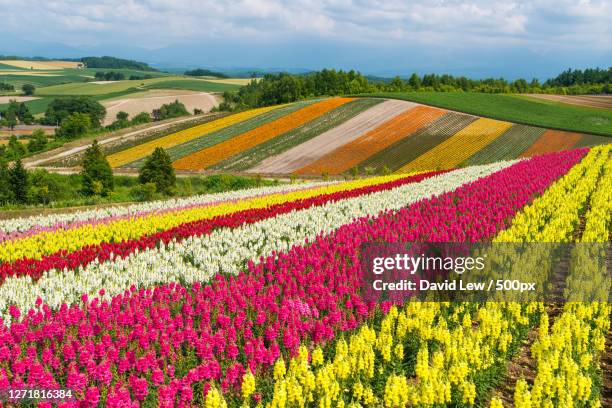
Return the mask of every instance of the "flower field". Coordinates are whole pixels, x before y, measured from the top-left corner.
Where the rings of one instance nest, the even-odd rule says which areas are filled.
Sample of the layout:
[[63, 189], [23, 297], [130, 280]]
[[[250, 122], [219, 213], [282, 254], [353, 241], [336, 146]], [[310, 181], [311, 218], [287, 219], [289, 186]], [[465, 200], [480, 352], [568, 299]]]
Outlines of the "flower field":
[[176, 170], [192, 172], [204, 170], [242, 172], [275, 175], [295, 174], [313, 176], [346, 174], [356, 169], [365, 174], [452, 168], [458, 166], [477, 165], [564, 150], [608, 144], [607, 137], [546, 129], [500, 121], [444, 110], [401, 100], [373, 98], [325, 98], [300, 101], [290, 104], [255, 109], [231, 114], [215, 120], [136, 145], [109, 155], [111, 167], [139, 168], [156, 147], [166, 148]]
[[394, 117], [380, 126], [353, 141], [338, 148], [305, 167], [298, 170], [297, 174], [320, 174], [327, 171], [331, 174], [340, 174], [359, 164], [372, 155], [390, 146], [434, 121], [444, 114], [444, 110], [422, 106], [418, 106]]
[[568, 132], [548, 130], [549, 131], [544, 132], [540, 138], [522, 154], [522, 157], [528, 157], [553, 151], [573, 148], [581, 139], [582, 135], [572, 132]]
[[[405, 407], [477, 406], [482, 407], [603, 407], [600, 361], [610, 326], [610, 304], [572, 301], [555, 308], [544, 302], [404, 302], [375, 304], [362, 297], [361, 244], [375, 242], [609, 242], [612, 220], [612, 146], [598, 146], [453, 169], [396, 174], [338, 182], [308, 182], [64, 214], [0, 221], [0, 388], [71, 389], [75, 399], [57, 404], [62, 407]], [[393, 125], [410, 133], [393, 144], [421, 136], [424, 129], [442, 120], [466, 121], [467, 115], [407, 110]], [[510, 124], [472, 121], [470, 136], [483, 126], [490, 130], [488, 144], [507, 136], [501, 147], [519, 154], [519, 134], [536, 136], [523, 128], [514, 135]], [[611, 285], [577, 263], [570, 266], [564, 286], [605, 290]], [[532, 375], [521, 374], [510, 391], [505, 390], [508, 363], [514, 360], [531, 332], [535, 334], [525, 353], [532, 362]], [[401, 120], [416, 114], [426, 116], [418, 130]], [[458, 165], [467, 158], [465, 153], [448, 158]], [[530, 273], [545, 276], [553, 271], [535, 267]]]
[[450, 138], [446, 140], [405, 166], [399, 169], [400, 172], [413, 171], [416, 169], [433, 168], [451, 168], [456, 166], [471, 156], [491, 143], [503, 133], [511, 127], [511, 123], [482, 118], [477, 120], [458, 132]]
[[112, 155], [107, 158], [112, 167], [119, 167], [130, 162], [144, 157], [152, 153], [157, 147], [168, 148], [187, 142], [193, 139], [247, 119], [276, 108], [277, 107], [266, 107], [240, 113], [177, 132], [157, 139], [125, 150]]
[[174, 162], [173, 166], [178, 169], [203, 169], [215, 164], [227, 158], [240, 153], [244, 151], [302, 125], [342, 105], [354, 100], [350, 98], [331, 98], [307, 106], [280, 118], [226, 141], [184, 157]]

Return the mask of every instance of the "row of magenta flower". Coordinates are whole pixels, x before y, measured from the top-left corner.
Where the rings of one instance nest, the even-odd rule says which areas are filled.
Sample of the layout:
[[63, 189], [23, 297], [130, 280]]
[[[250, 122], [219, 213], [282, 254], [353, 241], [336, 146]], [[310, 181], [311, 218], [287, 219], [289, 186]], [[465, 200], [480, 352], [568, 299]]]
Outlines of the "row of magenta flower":
[[[23, 315], [16, 307], [11, 310], [15, 323], [0, 326], [0, 387], [67, 387], [75, 391], [78, 401], [59, 404], [65, 406], [136, 406], [154, 395], [161, 406], [190, 405], [214, 383], [226, 394], [238, 392], [245, 372], [250, 371], [258, 377], [269, 376], [271, 367], [278, 358], [296, 355], [300, 346], [333, 341], [339, 333], [356, 329], [379, 310], [386, 311], [389, 307], [365, 303], [359, 293], [360, 281], [359, 246], [368, 241], [403, 242], [412, 241], [455, 242], [487, 240], [509, 225], [514, 215], [563, 175], [587, 153], [586, 149], [537, 157], [518, 163], [445, 194], [418, 202], [398, 211], [361, 218], [311, 242], [248, 264], [246, 271], [236, 276], [218, 275], [209, 285], [194, 284], [187, 287], [175, 283], [148, 289], [132, 289], [107, 301], [84, 299], [82, 306], [66, 306], [52, 311], [45, 303]], [[197, 222], [135, 242], [111, 244], [78, 252], [84, 259], [146, 247], [153, 239], [164, 240], [221, 227], [227, 228], [315, 204], [317, 200], [333, 200], [342, 197], [319, 197], [313, 199], [211, 220], [205, 226]], [[428, 176], [422, 175], [395, 182], [416, 182]]]

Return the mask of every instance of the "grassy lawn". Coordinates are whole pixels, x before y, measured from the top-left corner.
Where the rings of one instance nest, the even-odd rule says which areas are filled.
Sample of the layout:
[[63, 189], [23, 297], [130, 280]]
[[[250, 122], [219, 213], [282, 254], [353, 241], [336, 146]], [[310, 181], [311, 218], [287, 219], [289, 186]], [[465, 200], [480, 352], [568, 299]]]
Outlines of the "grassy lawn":
[[524, 124], [556, 129], [588, 133], [606, 136], [612, 136], [612, 110], [584, 107], [536, 100], [520, 96], [497, 94], [450, 92], [407, 92], [403, 93], [384, 93], [368, 94], [368, 96], [382, 97], [407, 100], [481, 116]]

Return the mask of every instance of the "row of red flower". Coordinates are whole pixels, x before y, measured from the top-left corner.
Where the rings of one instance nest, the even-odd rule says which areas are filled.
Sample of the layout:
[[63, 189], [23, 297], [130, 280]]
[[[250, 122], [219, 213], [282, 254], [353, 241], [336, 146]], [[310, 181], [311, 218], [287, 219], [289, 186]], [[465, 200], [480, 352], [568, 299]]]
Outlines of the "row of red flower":
[[120, 242], [106, 242], [95, 245], [86, 246], [74, 252], [62, 251], [45, 256], [41, 260], [31, 259], [24, 259], [11, 263], [0, 264], [0, 284], [4, 282], [6, 278], [13, 276], [31, 276], [35, 281], [46, 271], [53, 269], [74, 269], [80, 266], [84, 266], [95, 260], [102, 262], [117, 257], [123, 258], [137, 251], [142, 251], [154, 247], [160, 243], [166, 244], [173, 240], [181, 240], [191, 236], [208, 234], [215, 229], [222, 228], [234, 228], [244, 224], [248, 224], [293, 211], [306, 209], [315, 206], [319, 206], [332, 202], [385, 190], [393, 189], [402, 185], [421, 181], [425, 179], [449, 171], [447, 170], [426, 173], [410, 176], [389, 182], [302, 199], [272, 205], [266, 208], [251, 209], [212, 218], [182, 224], [168, 230], [145, 236], [132, 240]]
[[581, 159], [587, 150], [546, 155], [522, 162], [436, 198], [421, 201], [403, 210], [362, 218], [304, 246], [295, 246], [290, 251], [249, 263], [248, 271], [237, 276], [219, 276], [209, 285], [196, 284], [188, 288], [175, 284], [140, 290], [133, 289], [106, 302], [84, 299], [85, 307], [63, 307], [54, 312], [43, 304], [39, 311], [30, 311], [22, 322], [0, 328], [0, 387], [11, 386], [68, 387], [76, 391], [84, 406], [96, 406], [102, 397], [106, 406], [125, 406], [148, 398], [157, 399], [161, 406], [190, 406], [201, 397], [202, 391], [194, 392], [197, 384], [214, 379], [226, 392], [238, 386], [246, 368], [259, 375], [281, 355], [295, 354], [302, 341], [320, 342], [334, 339], [337, 332], [356, 328], [371, 314], [375, 305], [365, 303], [358, 292], [361, 284], [359, 250], [361, 243], [375, 241], [395, 242], [414, 241], [475, 241], [488, 239], [507, 226], [515, 213]]

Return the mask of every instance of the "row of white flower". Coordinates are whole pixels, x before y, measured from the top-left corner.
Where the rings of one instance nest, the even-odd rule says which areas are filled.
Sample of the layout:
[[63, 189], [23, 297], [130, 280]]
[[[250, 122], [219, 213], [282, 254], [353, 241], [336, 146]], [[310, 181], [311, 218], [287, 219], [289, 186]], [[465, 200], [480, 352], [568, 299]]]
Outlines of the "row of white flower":
[[77, 211], [69, 213], [44, 215], [21, 218], [9, 219], [0, 221], [0, 232], [8, 233], [16, 231], [23, 232], [35, 227], [49, 227], [61, 224], [66, 225], [71, 223], [98, 220], [113, 217], [128, 217], [151, 212], [171, 210], [177, 208], [202, 205], [218, 202], [237, 200], [253, 197], [318, 187], [338, 182], [303, 182], [305, 183], [287, 184], [277, 186], [254, 188], [220, 193], [199, 195], [189, 197], [155, 201], [124, 206], [115, 206], [91, 210]]
[[425, 198], [451, 191], [464, 184], [505, 168], [515, 162], [501, 162], [492, 164], [461, 169], [425, 180], [419, 183], [409, 184], [397, 188], [294, 212], [240, 227], [215, 230], [209, 235], [191, 237], [184, 240], [131, 255], [127, 258], [99, 263], [95, 262], [77, 271], [49, 271], [35, 284], [29, 277], [9, 278], [0, 288], [0, 312], [7, 323], [10, 319], [6, 308], [13, 303], [23, 310], [33, 308], [38, 297], [54, 309], [62, 304], [79, 302], [82, 294], [96, 296], [101, 288], [105, 289], [105, 298], [121, 293], [131, 286], [145, 287], [172, 282], [187, 284], [198, 281], [205, 282], [218, 273], [238, 274], [249, 260], [278, 251], [285, 251], [294, 245], [302, 244], [306, 238], [311, 239], [321, 232], [328, 233], [362, 216], [375, 215], [386, 209], [398, 209]]

